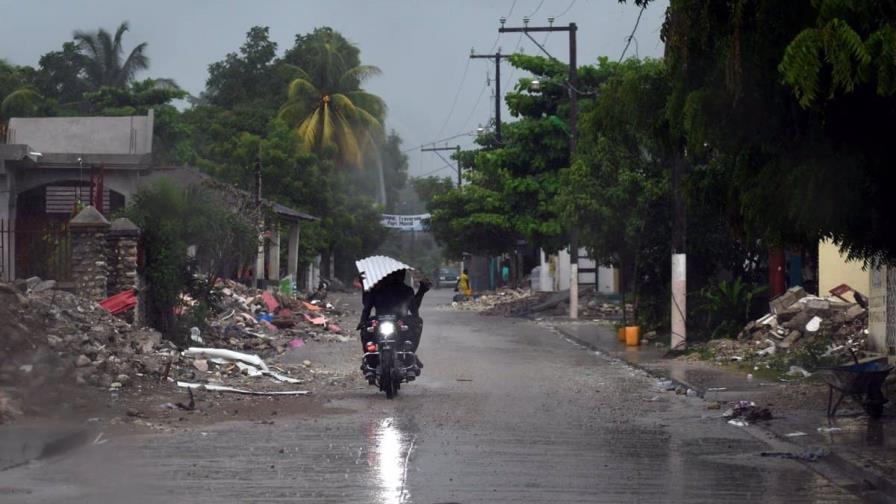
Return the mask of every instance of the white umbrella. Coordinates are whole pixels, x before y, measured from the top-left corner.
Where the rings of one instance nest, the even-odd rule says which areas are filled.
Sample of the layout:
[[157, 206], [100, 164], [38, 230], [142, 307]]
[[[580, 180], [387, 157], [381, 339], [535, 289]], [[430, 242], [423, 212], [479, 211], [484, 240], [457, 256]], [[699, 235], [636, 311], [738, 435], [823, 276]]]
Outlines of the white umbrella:
[[368, 291], [385, 277], [392, 273], [403, 270], [407, 272], [405, 279], [405, 283], [413, 287], [413, 280], [409, 272], [415, 269], [391, 257], [383, 256], [371, 256], [366, 258], [356, 261], [356, 267], [362, 277], [362, 282], [364, 291]]

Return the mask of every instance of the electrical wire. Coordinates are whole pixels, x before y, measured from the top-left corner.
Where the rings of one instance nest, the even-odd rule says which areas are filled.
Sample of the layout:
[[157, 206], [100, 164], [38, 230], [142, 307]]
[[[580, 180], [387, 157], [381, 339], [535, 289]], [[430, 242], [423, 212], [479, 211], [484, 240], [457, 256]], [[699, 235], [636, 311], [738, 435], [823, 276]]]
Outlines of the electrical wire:
[[454, 169], [456, 169], [456, 167], [449, 164], [445, 164], [445, 165], [435, 170], [430, 171], [421, 175], [419, 175], [412, 178], [424, 178], [449, 168]]
[[545, 0], [541, 0], [537, 7], [535, 9], [528, 17], [531, 18], [539, 11], [544, 3]]
[[444, 142], [465, 136], [470, 136], [474, 134], [475, 130], [471, 131], [467, 131], [456, 134], [452, 136], [431, 141], [418, 145], [414, 147], [402, 150], [401, 152], [405, 153], [418, 150], [424, 147], [432, 146], [438, 143]]
[[[493, 53], [495, 50], [500, 40], [500, 32], [496, 38], [492, 45], [491, 49], [489, 49], [488, 53]], [[517, 3], [517, 0], [514, 0], [508, 13], [505, 17], [505, 19], [509, 19], [511, 17]]]
[[556, 19], [558, 19], [563, 16], [567, 14], [575, 4], [577, 0], [572, 0], [567, 8], [559, 14], [554, 16], [552, 16]]
[[618, 61], [618, 63], [621, 63], [628, 49], [635, 34], [647, 4], [645, 3], [640, 10], [634, 26], [631, 33], [627, 38], [626, 44]]
[[474, 116], [480, 102], [484, 94], [486, 89], [488, 89], [488, 84], [484, 84], [482, 88], [476, 101], [473, 106], [470, 113], [467, 117], [463, 124], [464, 128], [468, 127], [470, 121]]
[[450, 120], [452, 116], [463, 88], [464, 83], [469, 69], [471, 59], [467, 57], [467, 60], [460, 83], [458, 86], [452, 105], [448, 114], [445, 120], [439, 130], [436, 136], [441, 135]]

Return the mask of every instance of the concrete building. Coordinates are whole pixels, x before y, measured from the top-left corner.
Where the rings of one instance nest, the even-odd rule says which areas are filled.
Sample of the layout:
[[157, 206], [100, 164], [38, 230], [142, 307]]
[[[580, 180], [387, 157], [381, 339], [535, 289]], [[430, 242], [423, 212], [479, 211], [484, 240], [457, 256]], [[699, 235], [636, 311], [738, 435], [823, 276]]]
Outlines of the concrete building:
[[[37, 276], [56, 279], [64, 285], [72, 271], [66, 259], [70, 252], [65, 226], [81, 206], [93, 205], [101, 214], [108, 214], [125, 206], [140, 188], [167, 176], [180, 185], [204, 182], [211, 178], [192, 168], [153, 166], [152, 154], [154, 117], [151, 110], [146, 116], [96, 117], [12, 118], [7, 125], [5, 137], [0, 138], [0, 280]], [[265, 234], [265, 247], [257, 262], [261, 278], [274, 282], [280, 279], [280, 229], [286, 229], [288, 236], [288, 273], [298, 277], [299, 224], [304, 221], [317, 220], [314, 216], [265, 200], [278, 218]]]

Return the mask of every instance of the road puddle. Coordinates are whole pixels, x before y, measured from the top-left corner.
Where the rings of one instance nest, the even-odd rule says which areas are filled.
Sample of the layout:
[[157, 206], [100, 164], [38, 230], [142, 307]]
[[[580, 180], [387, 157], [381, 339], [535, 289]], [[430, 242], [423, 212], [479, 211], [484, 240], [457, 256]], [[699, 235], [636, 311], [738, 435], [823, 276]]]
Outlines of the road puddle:
[[368, 429], [368, 442], [370, 448], [368, 452], [368, 463], [373, 473], [373, 479], [378, 486], [376, 502], [387, 504], [401, 504], [410, 502], [410, 495], [406, 486], [408, 467], [408, 461], [413, 451], [416, 437], [408, 435], [400, 430], [394, 418], [390, 417], [370, 422]]

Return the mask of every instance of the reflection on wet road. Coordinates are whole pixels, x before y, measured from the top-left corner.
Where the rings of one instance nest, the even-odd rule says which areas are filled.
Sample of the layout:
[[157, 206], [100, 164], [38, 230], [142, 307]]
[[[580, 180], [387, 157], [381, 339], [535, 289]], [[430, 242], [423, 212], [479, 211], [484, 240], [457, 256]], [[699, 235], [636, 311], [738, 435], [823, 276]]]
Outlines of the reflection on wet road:
[[408, 495], [406, 487], [407, 467], [408, 460], [413, 451], [415, 439], [410, 439], [398, 429], [394, 418], [390, 417], [371, 423], [368, 436], [368, 443], [370, 447], [368, 463], [377, 473], [377, 480], [379, 491], [376, 501], [385, 504], [401, 504], [408, 501]]

